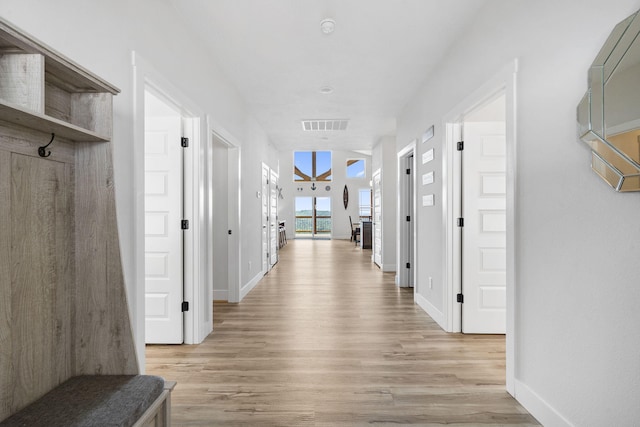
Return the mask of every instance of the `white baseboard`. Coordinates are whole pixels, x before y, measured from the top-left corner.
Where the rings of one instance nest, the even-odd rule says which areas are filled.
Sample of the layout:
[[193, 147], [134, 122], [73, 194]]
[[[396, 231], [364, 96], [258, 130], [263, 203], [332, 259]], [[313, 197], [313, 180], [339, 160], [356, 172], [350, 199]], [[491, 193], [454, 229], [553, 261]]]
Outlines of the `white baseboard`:
[[565, 418], [529, 387], [525, 384], [516, 379], [515, 382], [515, 397], [518, 402], [545, 427], [571, 427], [574, 425]]
[[213, 290], [213, 300], [216, 301], [228, 301], [228, 290]]
[[239, 300], [242, 301], [242, 300], [259, 282], [264, 276], [263, 272], [259, 272], [255, 277], [251, 279], [248, 283], [241, 287]]
[[425, 298], [417, 292], [414, 296], [414, 300], [443, 330], [447, 330], [446, 329], [445, 321], [443, 313], [439, 310]]

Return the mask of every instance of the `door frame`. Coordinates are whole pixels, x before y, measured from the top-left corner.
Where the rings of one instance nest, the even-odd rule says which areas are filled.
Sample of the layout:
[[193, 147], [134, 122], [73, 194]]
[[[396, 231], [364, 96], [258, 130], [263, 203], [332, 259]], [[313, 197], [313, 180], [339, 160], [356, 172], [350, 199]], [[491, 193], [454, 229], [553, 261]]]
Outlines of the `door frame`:
[[[214, 219], [213, 214], [213, 181], [214, 177], [213, 164], [213, 151], [214, 139], [226, 146], [228, 167], [227, 178], [227, 229], [232, 232], [227, 236], [227, 254], [236, 254], [236, 257], [228, 256], [227, 275], [228, 282], [226, 300], [230, 302], [238, 302], [239, 294], [239, 256], [238, 251], [233, 249], [237, 247], [238, 223], [238, 177], [237, 168], [234, 170], [234, 164], [239, 166], [239, 149], [236, 144], [230, 142], [230, 136], [220, 127], [215, 125], [211, 117], [207, 116], [207, 133], [209, 137], [207, 151], [206, 186], [205, 190], [207, 201], [206, 219], [207, 225], [206, 237], [207, 243], [207, 253], [213, 256], [214, 251], [213, 226]], [[212, 285], [214, 276], [213, 263], [207, 262], [206, 266], [208, 287]], [[215, 298], [212, 293], [211, 298]]]
[[[239, 303], [241, 292], [241, 275], [242, 255], [240, 246], [241, 222], [241, 199], [240, 195], [241, 155], [241, 147], [240, 142], [211, 116], [206, 115], [207, 133], [210, 137], [209, 147], [211, 147], [214, 137], [226, 144], [228, 148], [228, 222], [229, 233], [227, 246], [229, 255], [228, 260], [228, 303]], [[208, 268], [212, 278], [214, 273], [210, 264]], [[212, 155], [208, 152], [207, 157], [212, 162]], [[211, 215], [207, 215], [208, 221], [213, 221]], [[213, 242], [211, 241], [207, 243], [212, 247]], [[211, 194], [207, 187], [206, 194]], [[213, 226], [209, 224], [209, 231]], [[208, 186], [211, 181], [206, 181]], [[211, 236], [209, 232], [209, 240], [211, 240]], [[210, 171], [212, 166], [208, 166]]]
[[180, 107], [185, 118], [184, 136], [190, 137], [190, 147], [185, 154], [184, 195], [184, 217], [190, 220], [190, 228], [184, 235], [184, 250], [185, 254], [184, 271], [185, 282], [184, 291], [184, 300], [189, 302], [189, 311], [184, 312], [184, 344], [199, 344], [211, 331], [212, 324], [205, 321], [211, 308], [209, 293], [209, 287], [205, 282], [207, 271], [201, 259], [206, 259], [207, 247], [206, 241], [200, 237], [202, 229], [206, 229], [204, 212], [206, 208], [204, 193], [198, 190], [205, 187], [206, 148], [201, 142], [207, 140], [204, 113], [169, 80], [167, 79], [134, 50], [132, 57], [134, 103], [133, 107], [134, 143], [132, 149], [133, 153], [134, 221], [134, 249], [133, 260], [135, 276], [134, 281], [134, 292], [132, 304], [135, 308], [133, 321], [139, 367], [142, 373], [145, 367], [144, 338], [145, 325], [144, 286], [145, 281], [144, 248], [144, 102], [145, 89], [149, 87], [176, 105]]
[[510, 394], [515, 395], [515, 305], [517, 288], [516, 275], [516, 187], [517, 168], [516, 155], [517, 150], [516, 129], [516, 80], [519, 63], [515, 59], [487, 81], [450, 111], [443, 119], [445, 132], [443, 164], [443, 187], [442, 192], [444, 200], [442, 215], [445, 232], [445, 254], [443, 270], [445, 278], [444, 307], [445, 330], [449, 332], [461, 332], [461, 307], [455, 297], [460, 291], [460, 270], [461, 266], [460, 249], [460, 230], [456, 223], [456, 217], [460, 209], [460, 200], [457, 196], [460, 190], [460, 161], [456, 147], [461, 135], [461, 119], [464, 115], [477, 108], [500, 92], [504, 91], [506, 99], [506, 179], [507, 183], [506, 206], [507, 249], [506, 324], [506, 389]]
[[[416, 202], [416, 161], [417, 139], [414, 139], [397, 153], [397, 185], [398, 191], [397, 218], [397, 234], [398, 238], [397, 253], [397, 266], [396, 285], [399, 287], [410, 287], [410, 283], [414, 283], [414, 294], [416, 287], [416, 279], [417, 239]], [[409, 157], [413, 157], [411, 178], [412, 184], [412, 190], [410, 195], [406, 179], [404, 179], [406, 164]], [[405, 266], [406, 260], [409, 256], [412, 256], [412, 265], [408, 272]], [[408, 215], [411, 217], [410, 226], [403, 219]], [[411, 233], [412, 239], [412, 244], [409, 244], [405, 241]], [[407, 204], [411, 201], [412, 208], [407, 213]], [[410, 253], [409, 246], [411, 246], [412, 253]]]

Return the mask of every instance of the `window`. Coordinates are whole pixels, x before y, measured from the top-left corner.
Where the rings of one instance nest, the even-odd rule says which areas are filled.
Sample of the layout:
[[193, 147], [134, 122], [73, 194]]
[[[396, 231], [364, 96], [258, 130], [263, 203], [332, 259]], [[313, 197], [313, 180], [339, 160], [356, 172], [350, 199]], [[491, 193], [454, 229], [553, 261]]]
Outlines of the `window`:
[[365, 171], [365, 159], [347, 159], [347, 169], [346, 178], [366, 178]]
[[300, 151], [298, 152], [294, 152], [294, 181], [298, 182], [305, 181], [332, 181], [331, 158], [331, 151]]

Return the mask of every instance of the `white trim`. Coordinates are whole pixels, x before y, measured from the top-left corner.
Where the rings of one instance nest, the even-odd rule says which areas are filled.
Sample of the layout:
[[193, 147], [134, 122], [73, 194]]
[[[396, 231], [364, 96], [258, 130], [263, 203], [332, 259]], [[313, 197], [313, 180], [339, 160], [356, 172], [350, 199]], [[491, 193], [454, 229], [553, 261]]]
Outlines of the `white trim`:
[[516, 123], [516, 77], [518, 69], [517, 58], [501, 70], [443, 117], [443, 122], [446, 133], [443, 150], [446, 155], [443, 159], [443, 224], [446, 229], [444, 271], [445, 279], [444, 302], [444, 314], [447, 321], [444, 329], [449, 332], [459, 332], [461, 327], [460, 322], [460, 307], [455, 301], [454, 295], [460, 291], [456, 287], [459, 262], [459, 254], [454, 253], [454, 242], [460, 235], [453, 222], [453, 213], [459, 208], [451, 197], [452, 191], [460, 184], [450, 171], [456, 170], [455, 157], [456, 129], [463, 114], [476, 108], [498, 92], [504, 91], [506, 95], [507, 170], [506, 174], [507, 186], [507, 303], [506, 336], [506, 391], [515, 396], [515, 364], [516, 356], [515, 333], [516, 316], [515, 315], [517, 286], [516, 277], [516, 214], [517, 210], [516, 199], [516, 165], [517, 140]]
[[240, 289], [240, 300], [242, 300], [260, 281], [264, 276], [261, 271], [259, 273]]
[[134, 137], [133, 151], [134, 199], [134, 263], [136, 282], [135, 313], [134, 317], [136, 346], [140, 368], [144, 372], [145, 359], [144, 354], [144, 315], [145, 311], [144, 302], [144, 123], [144, 92], [148, 86], [181, 108], [181, 114], [188, 119], [186, 131], [190, 132], [190, 156], [185, 156], [187, 169], [185, 173], [185, 217], [190, 219], [191, 229], [185, 235], [185, 276], [184, 299], [190, 302], [190, 310], [184, 313], [184, 342], [188, 344], [200, 343], [208, 333], [209, 325], [203, 323], [202, 311], [211, 306], [208, 286], [201, 281], [206, 275], [205, 265], [199, 260], [206, 258], [207, 249], [199, 237], [201, 228], [206, 228], [204, 217], [205, 202], [199, 189], [205, 182], [204, 172], [206, 157], [201, 155], [204, 148], [201, 142], [207, 140], [206, 136], [202, 111], [194, 104], [174, 85], [138, 54], [132, 50], [132, 60], [134, 103], [133, 109]]
[[425, 298], [416, 292], [415, 297], [415, 301], [434, 321], [444, 329], [445, 319], [444, 314], [433, 305]]
[[518, 380], [514, 380], [515, 397], [518, 401], [529, 413], [535, 417], [538, 422], [547, 427], [571, 427], [574, 425], [563, 416], [543, 399], [534, 391], [525, 384]]
[[[413, 198], [411, 217], [413, 226], [413, 256], [414, 262], [410, 272], [413, 274], [414, 292], [415, 295], [416, 273], [416, 264], [415, 260], [418, 259], [417, 250], [417, 232], [416, 209], [416, 200], [415, 196], [417, 192], [416, 185], [416, 149], [418, 140], [416, 138], [400, 150], [397, 154], [397, 186], [398, 190], [397, 215], [397, 264], [400, 266], [404, 265], [402, 260], [408, 258], [406, 245], [402, 244], [402, 239], [407, 233], [407, 221], [401, 221], [407, 215], [403, 210], [403, 206], [406, 198], [409, 197]], [[408, 190], [405, 185], [402, 172], [405, 170], [404, 160], [413, 155], [412, 175], [413, 183], [413, 194], [406, 194]], [[409, 287], [409, 278], [405, 268], [398, 268], [396, 279], [396, 285], [400, 287]]]

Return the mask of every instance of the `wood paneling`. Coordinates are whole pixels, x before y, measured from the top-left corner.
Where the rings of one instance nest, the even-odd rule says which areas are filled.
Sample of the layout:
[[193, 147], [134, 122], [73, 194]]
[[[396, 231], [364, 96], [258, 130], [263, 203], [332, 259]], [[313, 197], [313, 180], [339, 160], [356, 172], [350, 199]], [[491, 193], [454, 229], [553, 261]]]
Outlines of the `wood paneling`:
[[176, 425], [344, 426], [397, 425], [514, 425], [531, 426], [539, 424], [505, 390], [505, 336], [447, 334], [413, 302], [413, 289], [395, 287], [393, 273], [382, 273], [371, 261], [371, 252], [361, 250], [348, 241], [293, 240], [281, 250], [278, 264], [239, 305], [214, 303], [214, 332], [199, 346], [147, 346], [147, 372], [179, 382], [172, 396], [172, 417]]
[[11, 279], [11, 211], [10, 207], [11, 193], [10, 187], [11, 181], [11, 153], [0, 149], [0, 386], [0, 419], [4, 418], [10, 414], [12, 397], [13, 372], [11, 364], [13, 349], [13, 344], [11, 330], [11, 321], [12, 315], [11, 296], [12, 292]]
[[11, 229], [11, 304], [13, 308], [11, 317], [13, 389], [11, 411], [15, 411], [27, 405], [72, 375], [73, 342], [71, 332], [70, 303], [75, 285], [73, 270], [73, 210], [72, 206], [73, 186], [71, 168], [65, 164], [17, 154], [11, 154], [11, 194], [10, 207]]
[[0, 55], [0, 90], [1, 98], [6, 101], [20, 106], [34, 112], [40, 113], [44, 113], [44, 72], [45, 60], [42, 55], [34, 54], [8, 54]]
[[78, 144], [76, 170], [76, 257], [77, 291], [76, 322], [77, 374], [137, 374], [138, 370], [122, 271], [116, 218], [111, 143], [101, 144]]

